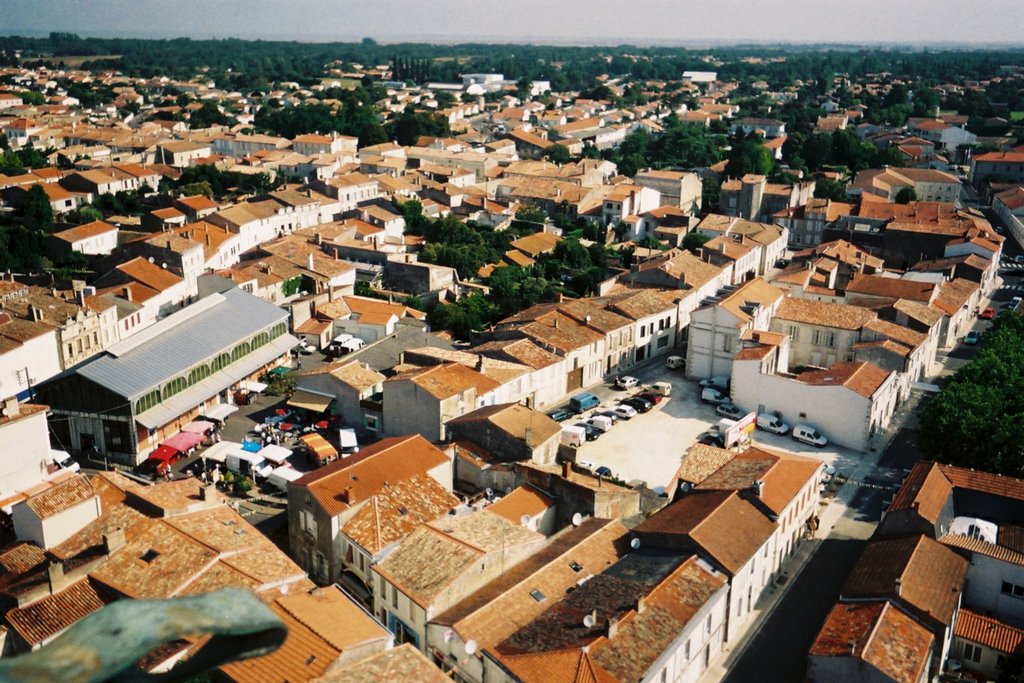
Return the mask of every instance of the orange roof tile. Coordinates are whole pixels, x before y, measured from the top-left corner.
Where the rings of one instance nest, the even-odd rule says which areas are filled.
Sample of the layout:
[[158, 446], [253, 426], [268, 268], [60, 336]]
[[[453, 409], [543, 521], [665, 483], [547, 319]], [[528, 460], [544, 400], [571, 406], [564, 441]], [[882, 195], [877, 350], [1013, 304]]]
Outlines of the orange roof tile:
[[1015, 652], [1024, 644], [1024, 630], [1004, 623], [990, 616], [984, 615], [966, 608], [960, 608], [955, 627], [956, 637], [986, 646], [999, 652], [1007, 654]]

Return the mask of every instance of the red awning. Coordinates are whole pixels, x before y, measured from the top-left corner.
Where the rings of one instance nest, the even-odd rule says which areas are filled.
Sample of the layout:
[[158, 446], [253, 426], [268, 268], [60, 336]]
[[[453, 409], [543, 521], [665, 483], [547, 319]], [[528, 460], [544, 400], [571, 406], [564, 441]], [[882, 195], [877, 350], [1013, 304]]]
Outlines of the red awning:
[[181, 432], [164, 441], [164, 445], [170, 446], [184, 453], [203, 442], [204, 438], [203, 434], [198, 434], [187, 432]]
[[160, 463], [170, 462], [179, 455], [179, 451], [171, 446], [165, 445], [161, 445], [150, 454], [148, 459]]

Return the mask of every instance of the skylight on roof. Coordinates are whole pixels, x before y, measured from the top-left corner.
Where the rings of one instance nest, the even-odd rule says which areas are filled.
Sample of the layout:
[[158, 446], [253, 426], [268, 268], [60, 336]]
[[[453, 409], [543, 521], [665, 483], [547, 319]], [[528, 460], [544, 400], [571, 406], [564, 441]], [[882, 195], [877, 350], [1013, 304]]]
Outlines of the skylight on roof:
[[570, 561], [569, 564], [570, 568], [575, 572], [579, 572], [583, 569], [582, 565], [574, 561]]
[[536, 602], [542, 602], [546, 597], [540, 590], [535, 589], [530, 592], [530, 594]]

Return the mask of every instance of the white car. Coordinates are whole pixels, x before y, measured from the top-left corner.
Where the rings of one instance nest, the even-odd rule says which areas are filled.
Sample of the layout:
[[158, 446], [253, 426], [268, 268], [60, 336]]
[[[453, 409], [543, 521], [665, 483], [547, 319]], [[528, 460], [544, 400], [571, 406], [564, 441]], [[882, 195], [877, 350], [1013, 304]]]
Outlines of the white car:
[[701, 401], [714, 405], [718, 405], [729, 401], [729, 397], [718, 389], [710, 386], [709, 386], [702, 389], [701, 396]]
[[814, 428], [808, 425], [797, 425], [793, 427], [792, 436], [793, 439], [819, 448], [822, 448], [828, 444], [828, 439]]
[[627, 420], [637, 415], [637, 411], [629, 405], [621, 404], [613, 408], [613, 412], [619, 417]]
[[639, 380], [632, 376], [623, 376], [616, 379], [616, 386], [621, 389], [627, 390], [635, 387], [639, 385]]
[[313, 353], [314, 349], [305, 339], [300, 339], [299, 343], [296, 348], [298, 352], [304, 355], [309, 355]]

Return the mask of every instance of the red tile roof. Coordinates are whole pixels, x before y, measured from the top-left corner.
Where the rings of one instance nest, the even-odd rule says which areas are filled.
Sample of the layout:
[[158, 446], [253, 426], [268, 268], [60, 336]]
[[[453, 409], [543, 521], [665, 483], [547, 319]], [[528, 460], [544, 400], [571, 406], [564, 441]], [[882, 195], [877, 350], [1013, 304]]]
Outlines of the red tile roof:
[[989, 616], [984, 615], [966, 608], [960, 608], [955, 628], [956, 637], [986, 646], [1004, 654], [1016, 652], [1024, 643], [1024, 630], [1004, 623]]

